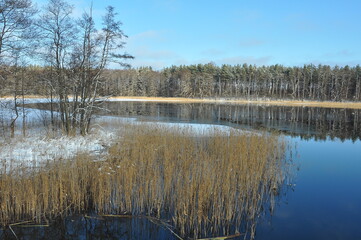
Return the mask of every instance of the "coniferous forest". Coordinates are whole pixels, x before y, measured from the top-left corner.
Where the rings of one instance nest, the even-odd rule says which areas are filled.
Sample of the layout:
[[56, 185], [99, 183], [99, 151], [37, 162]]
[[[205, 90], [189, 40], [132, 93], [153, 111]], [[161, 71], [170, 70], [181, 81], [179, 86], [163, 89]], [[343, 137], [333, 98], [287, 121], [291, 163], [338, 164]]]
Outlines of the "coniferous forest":
[[[243, 64], [233, 66], [229, 65], [218, 66], [212, 63], [186, 66], [174, 66], [155, 71], [149, 67], [144, 67], [135, 69], [113, 70], [106, 70], [101, 79], [99, 89], [99, 94], [105, 96], [115, 96], [119, 95], [128, 96], [184, 97], [197, 98], [234, 98], [255, 99], [259, 98], [293, 100], [342, 101], [361, 101], [361, 66], [332, 67], [327, 65], [305, 65], [301, 67], [292, 67], [279, 65], [265, 66], [259, 66]], [[16, 91], [20, 92], [21, 88], [27, 94], [50, 96], [53, 90], [50, 79], [54, 74], [53, 68], [31, 66], [7, 72], [15, 73], [18, 80], [14, 81], [15, 77], [2, 73], [1, 86], [7, 86], [1, 88], [1, 95], [9, 95]], [[66, 84], [70, 92], [74, 83], [71, 77], [72, 69], [67, 69], [67, 79]]]
[[143, 68], [120, 71], [109, 71], [107, 79], [104, 83], [103, 90], [105, 95], [153, 96], [172, 97], [195, 97], [199, 98], [220, 97], [244, 98], [251, 99], [260, 98], [310, 100], [327, 101], [361, 101], [361, 70], [360, 66], [352, 67], [347, 66], [343, 67], [323, 65], [316, 66], [311, 64], [300, 67], [288, 67], [280, 65], [264, 66], [257, 66], [244, 64], [235, 66], [227, 65], [217, 66], [211, 63], [186, 66], [174, 66], [158, 71], [154, 71], [150, 68]]

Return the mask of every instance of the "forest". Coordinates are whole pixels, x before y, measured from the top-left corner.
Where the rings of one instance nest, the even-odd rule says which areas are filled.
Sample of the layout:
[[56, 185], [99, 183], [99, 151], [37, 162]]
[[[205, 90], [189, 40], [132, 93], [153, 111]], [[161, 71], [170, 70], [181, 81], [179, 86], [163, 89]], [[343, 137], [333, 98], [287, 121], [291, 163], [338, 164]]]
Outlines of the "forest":
[[142, 68], [118, 71], [113, 70], [109, 72], [103, 86], [103, 95], [149, 96], [205, 98], [236, 98], [255, 99], [259, 98], [282, 99], [312, 100], [325, 101], [361, 101], [361, 70], [360, 66], [353, 67], [345, 66], [343, 67], [323, 65], [316, 66], [311, 64], [300, 67], [289, 67], [280, 65], [264, 66], [259, 66], [244, 64], [234, 65], [236, 66], [226, 65], [218, 66], [212, 63], [186, 66], [173, 66], [159, 71], [155, 71], [148, 67]]
[[[233, 98], [252, 99], [265, 98], [269, 99], [298, 100], [336, 101], [361, 101], [361, 67], [358, 65], [354, 67], [344, 66], [345, 67], [322, 65], [315, 66], [311, 64], [300, 67], [291, 67], [279, 65], [265, 66], [259, 66], [243, 64], [233, 66], [229, 65], [218, 66], [212, 63], [186, 66], [174, 66], [155, 71], [150, 67], [132, 68], [117, 70], [105, 69], [99, 84], [99, 96], [133, 96], [166, 97], [213, 98]], [[37, 95], [48, 96], [55, 94], [48, 79], [54, 74], [54, 69], [50, 67], [35, 66], [13, 68], [13, 72], [17, 73], [16, 77], [11, 75], [1, 78], [1, 95], [11, 95], [15, 92], [21, 93], [23, 90], [25, 95]], [[69, 76], [66, 86], [71, 90], [75, 83]], [[66, 69], [67, 74], [72, 75], [73, 69]]]

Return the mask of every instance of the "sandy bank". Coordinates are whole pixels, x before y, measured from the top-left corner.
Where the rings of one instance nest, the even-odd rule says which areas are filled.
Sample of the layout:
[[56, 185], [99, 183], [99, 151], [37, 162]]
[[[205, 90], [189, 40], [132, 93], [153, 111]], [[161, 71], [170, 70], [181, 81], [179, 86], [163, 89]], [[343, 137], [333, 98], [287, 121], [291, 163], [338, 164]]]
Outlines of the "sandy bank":
[[[247, 104], [269, 105], [286, 106], [295, 106], [312, 107], [335, 108], [361, 109], [361, 102], [343, 102], [321, 101], [310, 101], [306, 100], [302, 101], [298, 100], [254, 100], [238, 99], [216, 98], [190, 98], [168, 97], [150, 97], [128, 96], [117, 96], [115, 97], [105, 98], [114, 101], [139, 101], [162, 102], [189, 103], [214, 103]], [[38, 102], [44, 102], [47, 98], [43, 96], [32, 95], [28, 95], [24, 97], [27, 101], [27, 103]], [[12, 100], [12, 96], [5, 96], [0, 98], [0, 100]], [[19, 103], [21, 103], [21, 99], [22, 98], [18, 97]]]
[[361, 102], [339, 102], [323, 101], [325, 102], [319, 101], [308, 101], [286, 100], [255, 100], [233, 99], [209, 99], [187, 98], [175, 98], [153, 97], [127, 97], [119, 96], [117, 97], [111, 97], [110, 100], [129, 101], [140, 101], [163, 102], [189, 103], [219, 103], [242, 104], [251, 104], [266, 105], [289, 106], [319, 107], [330, 108], [344, 108], [357, 109], [361, 109]]

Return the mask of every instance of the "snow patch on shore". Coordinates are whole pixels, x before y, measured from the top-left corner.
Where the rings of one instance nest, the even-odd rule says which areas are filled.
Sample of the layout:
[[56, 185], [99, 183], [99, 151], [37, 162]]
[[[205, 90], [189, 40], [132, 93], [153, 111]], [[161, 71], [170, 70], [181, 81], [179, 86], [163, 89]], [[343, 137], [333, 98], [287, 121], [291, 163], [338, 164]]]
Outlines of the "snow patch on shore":
[[[115, 116], [95, 116], [90, 134], [86, 136], [78, 136], [72, 137], [66, 136], [50, 137], [47, 133], [50, 131], [40, 124], [46, 119], [50, 117], [50, 112], [45, 110], [31, 109], [26, 109], [26, 119], [39, 124], [27, 125], [26, 137], [22, 137], [20, 126], [22, 125], [21, 116], [17, 121], [15, 138], [0, 138], [0, 172], [6, 167], [6, 171], [22, 166], [27, 167], [37, 167], [44, 163], [66, 159], [70, 159], [74, 157], [78, 154], [86, 153], [92, 155], [101, 160], [106, 153], [108, 148], [120, 137], [122, 131], [132, 127], [141, 126], [146, 126], [150, 128], [163, 129], [193, 136], [211, 136], [215, 132], [226, 135], [233, 134], [256, 134], [255, 132], [236, 129], [228, 126], [208, 124], [188, 123], [149, 121], [147, 119], [141, 120], [137, 118], [130, 118]], [[0, 99], [0, 114], [13, 114], [11, 107], [11, 100]], [[48, 99], [28, 99], [26, 103], [30, 103], [46, 102]]]
[[115, 136], [113, 133], [99, 130], [84, 137], [82, 136], [78, 136], [72, 137], [64, 136], [56, 138], [51, 138], [45, 137], [39, 134], [34, 136], [26, 137], [21, 139], [17, 138], [11, 139], [11, 142], [4, 142], [0, 144], [1, 151], [0, 152], [0, 162], [3, 167], [12, 168], [21, 166], [36, 167], [43, 163], [65, 159], [69, 159], [76, 156], [78, 154], [85, 153], [99, 157], [106, 153], [107, 149], [114, 140]]

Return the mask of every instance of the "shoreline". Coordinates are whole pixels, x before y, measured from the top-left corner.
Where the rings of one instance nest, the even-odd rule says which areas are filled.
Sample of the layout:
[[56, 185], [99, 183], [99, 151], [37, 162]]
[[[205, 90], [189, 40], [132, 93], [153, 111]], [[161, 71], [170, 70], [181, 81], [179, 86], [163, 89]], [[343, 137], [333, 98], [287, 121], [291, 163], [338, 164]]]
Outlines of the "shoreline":
[[[281, 106], [309, 107], [332, 108], [361, 109], [361, 102], [337, 102], [327, 101], [295, 100], [249, 100], [245, 99], [215, 98], [193, 98], [171, 97], [154, 97], [132, 96], [115, 96], [107, 98], [110, 100], [117, 101], [133, 101], [156, 102], [183, 103], [202, 103], [231, 104], [242, 104], [263, 105], [270, 106], [268, 105]], [[46, 96], [28, 95], [24, 98], [33, 100], [38, 99], [42, 99], [46, 98]], [[14, 97], [10, 96], [2, 96], [0, 100], [10, 100]], [[21, 97], [18, 98], [20, 101]]]
[[298, 100], [257, 100], [235, 99], [225, 99], [220, 98], [218, 99], [214, 98], [206, 99], [196, 98], [164, 97], [149, 97], [119, 96], [114, 97], [110, 97], [109, 100], [130, 101], [137, 101], [160, 102], [187, 103], [215, 103], [244, 104], [265, 105], [286, 106], [309, 107], [334, 108], [361, 109], [361, 102], [339, 102], [323, 101], [325, 102], [317, 101], [310, 101], [306, 100], [302, 101]]

